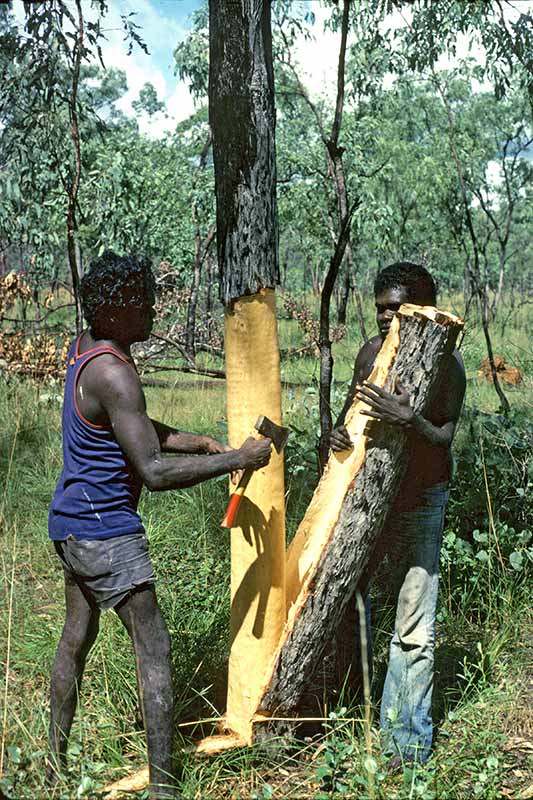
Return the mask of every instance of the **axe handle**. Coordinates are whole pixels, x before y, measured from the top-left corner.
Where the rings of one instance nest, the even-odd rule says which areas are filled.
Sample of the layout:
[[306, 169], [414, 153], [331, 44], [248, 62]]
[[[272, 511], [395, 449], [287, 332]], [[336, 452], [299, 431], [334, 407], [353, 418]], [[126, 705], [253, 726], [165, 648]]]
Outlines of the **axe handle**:
[[236, 515], [246, 488], [253, 473], [252, 469], [246, 469], [243, 474], [235, 491], [231, 496], [227, 507], [225, 515], [221, 523], [221, 527], [226, 528], [230, 528], [234, 527]]

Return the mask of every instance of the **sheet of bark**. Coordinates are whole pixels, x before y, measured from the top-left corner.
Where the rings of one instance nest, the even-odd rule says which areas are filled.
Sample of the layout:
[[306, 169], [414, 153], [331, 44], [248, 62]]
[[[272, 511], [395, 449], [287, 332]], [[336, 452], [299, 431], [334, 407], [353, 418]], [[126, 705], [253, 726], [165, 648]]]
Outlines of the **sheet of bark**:
[[[406, 465], [406, 434], [401, 428], [374, 422], [361, 424], [363, 404], [355, 402], [345, 422], [355, 439], [350, 462], [333, 454], [302, 524], [288, 555], [287, 575], [289, 583], [287, 593], [291, 603], [285, 628], [276, 653], [267, 674], [257, 718], [289, 714], [295, 709], [313, 674], [354, 590], [380, 534]], [[398, 377], [408, 390], [415, 413], [423, 413], [431, 401], [432, 389], [436, 386], [440, 367], [453, 350], [462, 322], [459, 318], [431, 309], [403, 305], [376, 360], [370, 380], [390, 390]], [[331, 501], [336, 506], [333, 525], [331, 521]], [[338, 484], [341, 477], [344, 488], [339, 492]]]

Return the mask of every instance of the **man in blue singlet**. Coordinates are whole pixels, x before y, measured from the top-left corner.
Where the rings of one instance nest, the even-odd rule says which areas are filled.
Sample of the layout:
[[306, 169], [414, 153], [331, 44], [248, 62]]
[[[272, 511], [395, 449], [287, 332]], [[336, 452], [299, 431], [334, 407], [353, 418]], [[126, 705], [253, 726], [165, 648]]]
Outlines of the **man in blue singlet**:
[[90, 266], [81, 283], [82, 306], [88, 327], [73, 343], [68, 357], [62, 422], [64, 467], [49, 512], [49, 533], [63, 567], [65, 580], [66, 620], [52, 669], [50, 743], [55, 763], [51, 765], [50, 776], [66, 761], [67, 744], [87, 655], [97, 636], [101, 609], [113, 608], [129, 633], [134, 647], [138, 676], [139, 696], [147, 737], [151, 800], [176, 797], [172, 782], [172, 693], [169, 635], [157, 602], [147, 539], [137, 507], [142, 485], [154, 492], [189, 487], [213, 477], [247, 468], [259, 469], [270, 460], [271, 441], [249, 439], [236, 451], [209, 437], [180, 431], [148, 418], [144, 395], [130, 350], [132, 343], [148, 339], [153, 325], [155, 296], [153, 276], [148, 262], [107, 252]]

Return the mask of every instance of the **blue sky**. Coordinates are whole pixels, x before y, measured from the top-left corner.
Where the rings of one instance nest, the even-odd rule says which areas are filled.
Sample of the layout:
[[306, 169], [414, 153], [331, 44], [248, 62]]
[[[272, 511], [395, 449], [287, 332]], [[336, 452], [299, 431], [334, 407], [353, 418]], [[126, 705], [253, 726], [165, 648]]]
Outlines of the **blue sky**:
[[[129, 90], [127, 95], [118, 104], [127, 113], [131, 113], [131, 103], [137, 98], [144, 83], [149, 82], [153, 84], [160, 100], [166, 102], [168, 118], [158, 114], [152, 121], [139, 119], [140, 129], [155, 136], [161, 135], [165, 130], [172, 130], [176, 122], [188, 116], [195, 108], [185, 84], [179, 82], [174, 73], [173, 52], [176, 46], [185, 36], [190, 26], [189, 14], [202, 5], [201, 0], [109, 0], [109, 10], [105, 23], [107, 42], [102, 49], [106, 65], [121, 68], [126, 72]], [[139, 33], [147, 45], [150, 55], [135, 47], [133, 53], [128, 56], [124, 41], [120, 17], [135, 12], [134, 20], [140, 27]]]
[[[138, 98], [139, 92], [145, 82], [153, 83], [160, 99], [166, 102], [168, 118], [158, 115], [152, 120], [138, 118], [141, 131], [160, 137], [165, 130], [172, 130], [175, 124], [193, 112], [194, 104], [185, 84], [179, 82], [174, 73], [173, 52], [178, 42], [182, 40], [190, 27], [189, 14], [202, 6], [202, 0], [108, 0], [109, 12], [105, 25], [108, 42], [103, 48], [105, 65], [124, 69], [127, 75], [129, 92], [118, 105], [125, 113], [132, 113], [131, 102]], [[313, 9], [317, 15], [316, 35], [320, 40], [320, 57], [317, 61], [316, 43], [304, 42], [298, 49], [298, 57], [302, 63], [309, 87], [313, 90], [315, 82], [317, 90], [323, 90], [325, 76], [329, 72], [334, 80], [338, 44], [337, 35], [322, 32], [323, 20], [328, 13], [317, 0], [313, 0]], [[128, 57], [121, 29], [120, 15], [135, 12], [134, 20], [141, 28], [140, 33], [150, 52], [149, 57], [138, 48]], [[302, 6], [306, 0], [294, 0], [295, 5]]]

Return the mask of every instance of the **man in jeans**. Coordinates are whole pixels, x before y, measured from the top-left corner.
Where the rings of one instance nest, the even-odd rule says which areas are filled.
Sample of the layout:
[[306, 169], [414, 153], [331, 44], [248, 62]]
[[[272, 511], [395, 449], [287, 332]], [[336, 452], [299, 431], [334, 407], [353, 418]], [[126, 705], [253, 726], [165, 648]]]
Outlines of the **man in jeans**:
[[[396, 605], [395, 624], [381, 706], [380, 726], [386, 755], [390, 755], [389, 768], [396, 768], [406, 761], [424, 762], [429, 757], [433, 730], [431, 713], [439, 555], [452, 466], [451, 445], [463, 401], [466, 384], [463, 361], [456, 350], [444, 364], [434, 401], [424, 416], [413, 413], [408, 394], [399, 382], [392, 395], [368, 381], [375, 359], [388, 333], [392, 319], [403, 302], [435, 306], [437, 287], [425, 267], [408, 262], [397, 262], [378, 272], [374, 287], [378, 334], [363, 345], [356, 358], [352, 383], [344, 406], [331, 436], [331, 449], [337, 452], [352, 447], [344, 422], [345, 416], [355, 397], [371, 406], [366, 415], [375, 420], [403, 427], [408, 433], [409, 460], [406, 472], [384, 530], [382, 549], [386, 548], [390, 565], [390, 586]], [[370, 566], [374, 570], [380, 554], [376, 553]]]

